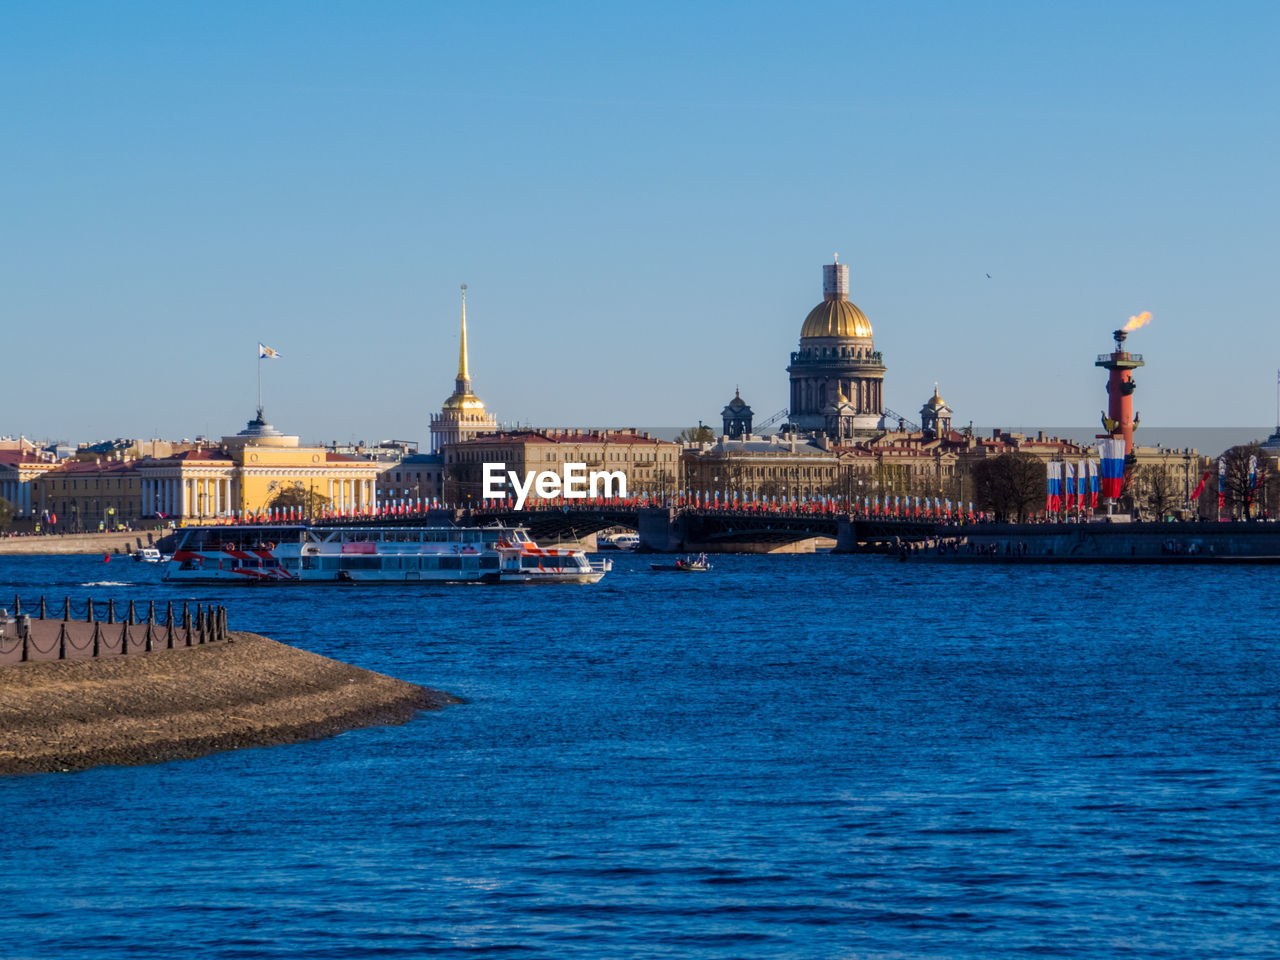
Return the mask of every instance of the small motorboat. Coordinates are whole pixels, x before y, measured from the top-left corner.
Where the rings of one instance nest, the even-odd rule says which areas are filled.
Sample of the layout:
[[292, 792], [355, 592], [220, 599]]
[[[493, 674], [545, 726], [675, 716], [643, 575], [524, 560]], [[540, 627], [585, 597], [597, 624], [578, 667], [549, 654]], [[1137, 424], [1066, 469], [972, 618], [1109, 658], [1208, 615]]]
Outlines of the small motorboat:
[[687, 557], [676, 560], [674, 564], [651, 564], [651, 570], [665, 572], [709, 572], [713, 566], [708, 562], [705, 554], [701, 554], [696, 557]]
[[155, 547], [141, 547], [133, 553], [133, 559], [138, 562], [159, 563], [167, 561], [169, 558], [163, 555], [159, 549]]

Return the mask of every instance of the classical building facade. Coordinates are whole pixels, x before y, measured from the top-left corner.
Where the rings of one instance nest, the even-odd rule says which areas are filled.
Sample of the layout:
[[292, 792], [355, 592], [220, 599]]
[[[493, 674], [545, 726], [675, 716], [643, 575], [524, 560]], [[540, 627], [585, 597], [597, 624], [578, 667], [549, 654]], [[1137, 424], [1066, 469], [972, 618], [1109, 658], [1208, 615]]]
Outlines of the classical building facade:
[[33, 512], [58, 515], [60, 525], [73, 524], [81, 530], [151, 520], [190, 522], [213, 522], [266, 511], [288, 494], [296, 502], [307, 502], [344, 512], [363, 512], [376, 509], [379, 462], [329, 452], [322, 446], [301, 445], [297, 436], [285, 435], [271, 426], [260, 411], [242, 432], [222, 438], [220, 444], [203, 446], [167, 457], [139, 459], [121, 458], [71, 459], [43, 473], [33, 488]]
[[731, 495], [735, 492], [748, 497], [801, 497], [831, 493], [836, 489], [839, 463], [837, 455], [824, 438], [793, 433], [765, 438], [750, 436], [739, 439], [721, 437], [718, 441], [685, 449], [682, 455], [683, 475], [682, 489], [713, 494], [726, 491]]
[[53, 456], [29, 449], [15, 448], [0, 449], [0, 497], [11, 505], [14, 517], [28, 517], [33, 515], [33, 482], [45, 473], [57, 467], [57, 461]]
[[790, 379], [790, 422], [802, 430], [824, 433], [836, 440], [871, 434], [884, 427], [883, 381], [886, 369], [881, 354], [875, 350], [871, 323], [863, 312], [849, 300], [849, 266], [836, 262], [823, 266], [823, 301], [810, 311], [802, 326], [798, 351], [792, 352], [788, 372]]
[[484, 403], [474, 395], [469, 374], [466, 317], [465, 283], [462, 287], [462, 307], [459, 364], [454, 391], [443, 403], [441, 413], [432, 415], [430, 424], [431, 454], [441, 454], [446, 446], [470, 440], [479, 435], [497, 432], [499, 428], [497, 421], [486, 411]]
[[889, 495], [941, 497], [964, 501], [972, 497], [971, 471], [978, 462], [1012, 452], [1028, 454], [1046, 462], [1057, 460], [1082, 460], [1092, 455], [1088, 448], [1062, 438], [1007, 433], [996, 429], [989, 438], [952, 430], [943, 432], [889, 431], [870, 440], [840, 447], [841, 492], [850, 496]]
[[486, 462], [501, 463], [522, 478], [529, 472], [551, 471], [564, 476], [565, 463], [584, 463], [588, 471], [622, 472], [625, 476], [629, 495], [674, 493], [678, 485], [681, 444], [662, 440], [636, 430], [551, 429], [504, 431], [480, 436], [447, 446], [444, 453], [444, 500], [452, 504], [463, 504], [483, 498], [483, 466]]
[[411, 501], [441, 499], [444, 495], [444, 457], [439, 454], [412, 454], [393, 464], [384, 465], [377, 482], [379, 499], [383, 501], [407, 500]]
[[142, 517], [141, 480], [133, 460], [71, 459], [44, 473], [33, 482], [31, 515], [64, 530], [92, 531], [136, 523]]

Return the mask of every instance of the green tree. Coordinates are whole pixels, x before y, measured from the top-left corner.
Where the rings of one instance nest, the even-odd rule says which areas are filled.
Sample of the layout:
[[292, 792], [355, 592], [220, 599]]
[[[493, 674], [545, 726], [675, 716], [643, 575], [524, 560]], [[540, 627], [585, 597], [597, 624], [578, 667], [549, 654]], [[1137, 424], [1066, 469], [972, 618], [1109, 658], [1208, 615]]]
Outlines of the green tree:
[[0, 530], [8, 529], [12, 523], [14, 512], [12, 504], [4, 498], [0, 498]]
[[1044, 463], [1028, 453], [1012, 452], [974, 464], [971, 473], [973, 484], [973, 499], [977, 508], [992, 512], [997, 520], [1024, 522], [1044, 501], [1047, 483], [1047, 471]]
[[684, 430], [676, 437], [677, 442], [685, 444], [697, 444], [713, 442], [716, 438], [711, 428], [700, 424], [695, 427], [691, 427]]

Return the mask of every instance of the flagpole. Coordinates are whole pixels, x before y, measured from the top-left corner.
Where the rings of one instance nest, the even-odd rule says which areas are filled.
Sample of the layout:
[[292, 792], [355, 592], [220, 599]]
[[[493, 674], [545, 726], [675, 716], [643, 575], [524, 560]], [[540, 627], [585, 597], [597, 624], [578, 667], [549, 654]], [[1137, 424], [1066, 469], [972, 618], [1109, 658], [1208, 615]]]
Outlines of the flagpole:
[[262, 407], [262, 395], [261, 372], [261, 366], [262, 352], [260, 347], [257, 363], [258, 404], [257, 405], [259, 414], [261, 417]]

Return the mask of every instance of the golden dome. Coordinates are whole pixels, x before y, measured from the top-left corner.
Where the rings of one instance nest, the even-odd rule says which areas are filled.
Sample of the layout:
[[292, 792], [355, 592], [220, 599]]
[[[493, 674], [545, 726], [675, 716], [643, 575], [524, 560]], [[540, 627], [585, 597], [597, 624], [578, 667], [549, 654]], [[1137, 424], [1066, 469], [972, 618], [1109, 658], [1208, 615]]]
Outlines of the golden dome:
[[873, 336], [871, 324], [866, 316], [855, 304], [843, 299], [827, 299], [815, 307], [807, 316], [802, 327], [801, 338], [869, 338]]
[[460, 394], [456, 392], [446, 399], [442, 406], [444, 410], [478, 411], [483, 413], [485, 409], [483, 402], [477, 397], [469, 393]]

